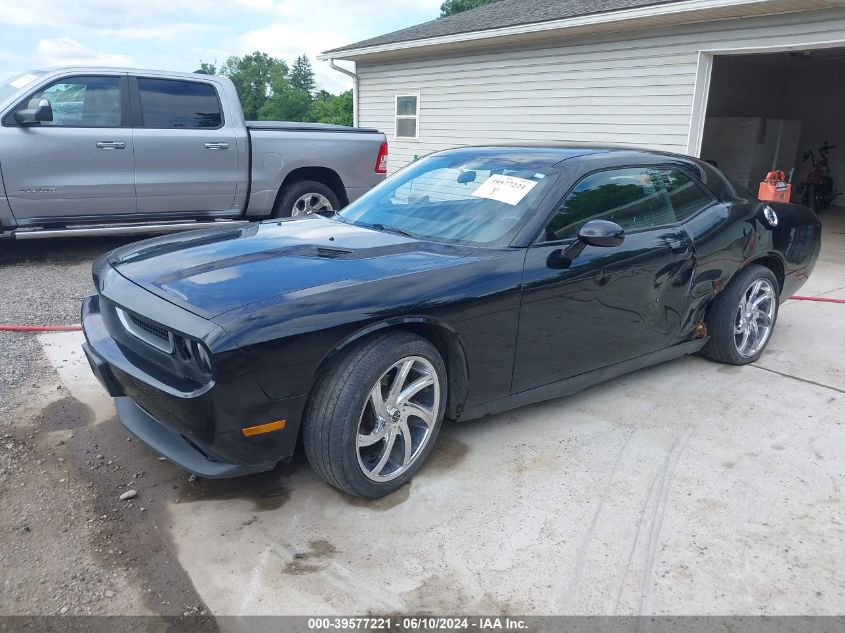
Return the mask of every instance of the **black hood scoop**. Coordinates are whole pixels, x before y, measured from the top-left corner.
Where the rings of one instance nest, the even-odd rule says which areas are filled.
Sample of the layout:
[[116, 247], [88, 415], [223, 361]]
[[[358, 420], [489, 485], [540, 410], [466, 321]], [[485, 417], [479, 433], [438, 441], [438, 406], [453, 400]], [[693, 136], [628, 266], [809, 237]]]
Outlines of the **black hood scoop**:
[[337, 259], [337, 258], [352, 254], [353, 251], [342, 249], [331, 248], [318, 246], [316, 246], [317, 256], [330, 259]]

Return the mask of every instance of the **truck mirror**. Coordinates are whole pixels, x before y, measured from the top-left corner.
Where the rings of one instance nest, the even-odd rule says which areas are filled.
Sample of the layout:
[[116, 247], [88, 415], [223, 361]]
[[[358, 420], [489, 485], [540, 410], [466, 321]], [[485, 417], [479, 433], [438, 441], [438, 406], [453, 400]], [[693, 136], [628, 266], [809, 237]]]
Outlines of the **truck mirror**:
[[25, 125], [38, 125], [42, 122], [46, 122], [53, 121], [53, 113], [50, 101], [44, 97], [39, 99], [31, 99], [27, 105], [27, 108], [16, 111], [14, 115], [15, 120], [18, 124]]

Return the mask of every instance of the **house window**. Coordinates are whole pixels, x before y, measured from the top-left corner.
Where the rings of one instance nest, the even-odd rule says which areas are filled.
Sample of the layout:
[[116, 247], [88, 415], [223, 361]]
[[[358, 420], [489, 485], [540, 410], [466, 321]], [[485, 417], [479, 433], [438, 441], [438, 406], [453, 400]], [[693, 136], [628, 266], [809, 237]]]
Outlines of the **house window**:
[[395, 137], [398, 139], [407, 139], [414, 140], [418, 139], [419, 93], [405, 93], [396, 95], [395, 108], [396, 113], [395, 120]]

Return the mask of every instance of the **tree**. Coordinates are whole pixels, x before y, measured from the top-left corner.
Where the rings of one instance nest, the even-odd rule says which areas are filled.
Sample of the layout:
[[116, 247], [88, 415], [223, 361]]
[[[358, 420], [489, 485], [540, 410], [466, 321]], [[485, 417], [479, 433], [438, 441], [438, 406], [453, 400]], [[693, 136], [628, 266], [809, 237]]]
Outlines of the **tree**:
[[304, 90], [311, 95], [315, 93], [316, 86], [313, 69], [307, 56], [301, 55], [296, 59], [291, 67], [289, 78], [291, 86]]
[[311, 116], [312, 98], [308, 92], [291, 84], [287, 77], [276, 77], [272, 85], [272, 95], [261, 108], [259, 118], [265, 120], [279, 120], [304, 122], [313, 120]]
[[318, 122], [349, 126], [353, 125], [353, 100], [352, 91], [348, 90], [338, 95], [333, 95], [322, 89], [316, 96], [311, 113], [313, 121]]
[[240, 99], [245, 118], [249, 120], [257, 119], [260, 111], [272, 94], [271, 82], [287, 75], [288, 67], [284, 61], [270, 56], [259, 51], [241, 57], [233, 56], [228, 59], [219, 70], [220, 74], [229, 78], [234, 84]]
[[351, 90], [335, 96], [324, 90], [317, 90], [314, 73], [309, 59], [304, 55], [300, 55], [289, 68], [286, 62], [259, 51], [242, 57], [230, 57], [221, 67], [215, 63], [201, 62], [200, 68], [210, 74], [218, 74], [228, 77], [236, 87], [246, 120], [282, 120], [304, 122], [318, 122], [345, 125], [353, 125], [353, 99]]
[[490, 4], [498, 0], [444, 0], [440, 6], [441, 13], [439, 17], [445, 17], [473, 9], [482, 6]]

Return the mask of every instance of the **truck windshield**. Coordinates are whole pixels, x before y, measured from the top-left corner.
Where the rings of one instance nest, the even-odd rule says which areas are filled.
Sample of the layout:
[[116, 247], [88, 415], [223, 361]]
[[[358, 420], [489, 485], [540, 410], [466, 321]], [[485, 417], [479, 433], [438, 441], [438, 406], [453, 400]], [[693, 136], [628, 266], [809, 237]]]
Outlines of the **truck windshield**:
[[546, 163], [500, 153], [496, 155], [484, 150], [466, 150], [454, 154], [436, 155], [409, 165], [342, 210], [337, 217], [341, 221], [417, 238], [465, 244], [496, 247], [509, 244], [554, 180], [555, 171]]
[[24, 73], [13, 77], [0, 84], [0, 102], [4, 101], [19, 91], [31, 85], [44, 75], [44, 71], [28, 71]]

